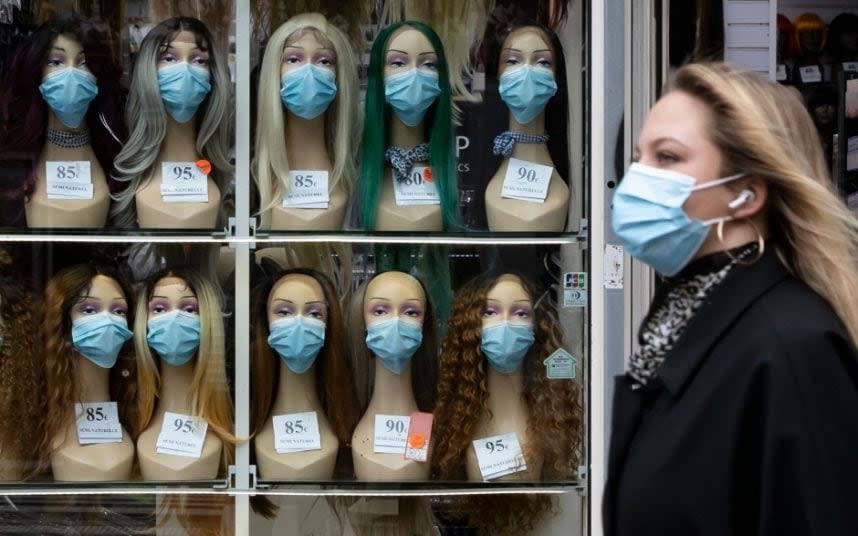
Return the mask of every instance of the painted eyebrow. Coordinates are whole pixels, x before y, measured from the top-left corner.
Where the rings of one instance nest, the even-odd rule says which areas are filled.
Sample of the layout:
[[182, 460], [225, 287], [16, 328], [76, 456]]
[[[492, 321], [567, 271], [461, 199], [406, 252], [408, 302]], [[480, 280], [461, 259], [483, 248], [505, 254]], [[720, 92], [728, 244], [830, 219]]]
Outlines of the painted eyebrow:
[[[169, 297], [161, 295], [152, 295], [151, 299], [156, 298], [169, 299]], [[186, 296], [181, 296], [180, 299], [190, 298], [197, 299], [197, 297], [193, 295], [184, 295]]]
[[[373, 300], [377, 300], [388, 301], [386, 302], [392, 301], [388, 298], [382, 297], [371, 297], [367, 299]], [[422, 301], [420, 300], [422, 299], [414, 297], [416, 298], [407, 298], [402, 301]]]
[[[305, 47], [297, 45], [285, 45], [284, 48], [293, 48], [302, 50], [306, 50]], [[321, 47], [315, 50], [320, 50], [333, 51], [335, 50], [329, 47]]]
[[[404, 54], [409, 54], [409, 52], [402, 50], [396, 49], [392, 49], [392, 48], [387, 50], [388, 55], [389, 53], [394, 52]], [[420, 56], [432, 54], [437, 54], [434, 50], [432, 51], [427, 51], [418, 53], [417, 56]]]
[[[510, 303], [532, 303], [532, 300], [528, 299], [523, 299], [521, 300], [515, 300]], [[500, 302], [500, 300], [490, 298], [486, 298], [486, 301], [495, 302], [501, 303]]]
[[[280, 301], [288, 303], [295, 304], [297, 303], [293, 301], [288, 299], [282, 298], [275, 298], [272, 300], [276, 302]], [[316, 300], [312, 301], [304, 302], [304, 305], [313, 304], [325, 304], [325, 300]]]

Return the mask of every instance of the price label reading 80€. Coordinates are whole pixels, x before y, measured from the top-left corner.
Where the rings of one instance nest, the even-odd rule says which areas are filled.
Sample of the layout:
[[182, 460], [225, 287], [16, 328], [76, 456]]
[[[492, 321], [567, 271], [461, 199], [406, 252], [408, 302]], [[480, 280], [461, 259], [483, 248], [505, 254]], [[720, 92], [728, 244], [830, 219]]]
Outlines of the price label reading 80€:
[[294, 170], [289, 172], [289, 192], [283, 197], [282, 206], [286, 208], [323, 209], [328, 208], [329, 200], [329, 175], [328, 171], [310, 170]]
[[321, 441], [316, 411], [305, 412], [273, 416], [274, 438], [276, 452], [281, 454], [317, 450], [321, 450]]
[[546, 198], [550, 181], [553, 173], [553, 167], [514, 158], [510, 158], [502, 187], [501, 197], [537, 203], [543, 203]]
[[160, 192], [164, 202], [208, 202], [208, 191], [207, 176], [195, 162], [162, 162]]
[[117, 402], [101, 402], [99, 403], [75, 403], [75, 414], [77, 418], [77, 426], [78, 438], [81, 445], [101, 443], [109, 443], [122, 442], [122, 430], [118, 415]]
[[411, 417], [407, 415], [391, 415], [377, 414], [375, 417], [375, 426], [373, 450], [374, 453], [387, 453], [404, 455], [406, 450], [409, 426]]
[[476, 454], [479, 467], [484, 480], [489, 480], [517, 472], [528, 470], [526, 465], [517, 434], [513, 433], [488, 437], [474, 440], [472, 444]]
[[156, 445], [156, 452], [160, 454], [169, 454], [195, 458], [200, 458], [208, 425], [204, 419], [187, 415], [169, 412], [165, 412], [161, 428]]
[[393, 179], [395, 201], [398, 206], [425, 205], [440, 204], [440, 199], [435, 181], [430, 167], [424, 166], [415, 166], [405, 180], [401, 181]]
[[48, 199], [93, 199], [93, 187], [91, 179], [91, 163], [87, 161], [46, 161], [46, 172], [47, 186], [46, 191]]

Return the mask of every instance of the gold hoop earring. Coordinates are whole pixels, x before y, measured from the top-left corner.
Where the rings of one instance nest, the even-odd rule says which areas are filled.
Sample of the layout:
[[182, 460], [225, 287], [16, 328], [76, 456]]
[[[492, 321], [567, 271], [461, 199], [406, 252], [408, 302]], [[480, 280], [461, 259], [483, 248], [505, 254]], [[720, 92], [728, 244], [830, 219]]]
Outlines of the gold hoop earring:
[[723, 250], [726, 255], [734, 262], [741, 265], [750, 265], [755, 263], [761, 259], [765, 251], [765, 241], [758, 227], [749, 219], [745, 219], [749, 225], [751, 225], [757, 236], [757, 254], [752, 260], [745, 260], [740, 257], [736, 257], [732, 255], [724, 242], [723, 233], [723, 229], [725, 220], [719, 220], [716, 229], [716, 234], [719, 241], [724, 248]]

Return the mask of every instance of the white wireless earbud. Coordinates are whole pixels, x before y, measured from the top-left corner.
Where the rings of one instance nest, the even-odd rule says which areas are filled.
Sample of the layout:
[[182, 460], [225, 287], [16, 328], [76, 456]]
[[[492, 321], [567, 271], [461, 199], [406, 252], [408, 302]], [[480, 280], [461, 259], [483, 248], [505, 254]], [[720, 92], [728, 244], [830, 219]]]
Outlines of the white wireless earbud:
[[745, 204], [754, 200], [755, 199], [755, 195], [753, 191], [749, 189], [743, 189], [740, 193], [734, 200], [727, 204], [730, 209], [736, 209]]

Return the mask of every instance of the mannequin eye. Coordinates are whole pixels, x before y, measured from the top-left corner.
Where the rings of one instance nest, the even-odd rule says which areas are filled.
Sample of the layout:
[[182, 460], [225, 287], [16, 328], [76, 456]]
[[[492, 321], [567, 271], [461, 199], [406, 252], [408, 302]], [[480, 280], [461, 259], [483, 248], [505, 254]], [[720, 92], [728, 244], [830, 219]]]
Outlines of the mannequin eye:
[[512, 317], [522, 320], [524, 319], [528, 319], [532, 316], [532, 312], [529, 308], [520, 307], [514, 308], [511, 312]]
[[434, 70], [437, 69], [437, 57], [433, 55], [427, 56], [421, 59], [420, 66], [421, 68]]
[[162, 54], [161, 54], [159, 58], [159, 62], [166, 63], [173, 63], [178, 62], [178, 59], [175, 54], [174, 54], [170, 52], [166, 52]]
[[336, 65], [336, 58], [326, 54], [321, 56], [317, 57], [315, 61], [315, 64], [326, 67], [331, 67]]
[[381, 316], [385, 315], [389, 312], [389, 308], [385, 305], [376, 305], [371, 308], [371, 314], [374, 316]]
[[325, 311], [321, 308], [316, 307], [311, 309], [305, 313], [305, 316], [322, 320], [326, 319], [325, 318]]
[[495, 316], [500, 313], [499, 312], [496, 307], [491, 306], [484, 308], [483, 313], [482, 312], [483, 317], [491, 317]]
[[540, 58], [536, 60], [535, 64], [540, 67], [547, 68], [551, 68], [553, 64], [552, 63], [549, 59], [544, 58]]
[[65, 63], [65, 57], [58, 55], [53, 55], [48, 58], [46, 65], [49, 67], [59, 67]]
[[101, 311], [101, 306], [95, 302], [89, 301], [85, 301], [80, 304], [77, 309], [78, 312], [85, 315], [96, 314]]
[[284, 55], [283, 60], [283, 64], [293, 65], [301, 63], [303, 60], [303, 56], [299, 54], [292, 53]]
[[674, 154], [666, 152], [658, 152], [656, 156], [657, 156], [658, 162], [666, 165], [675, 163], [679, 160]]
[[124, 317], [127, 316], [127, 307], [123, 306], [116, 306], [111, 310], [111, 314]]
[[163, 300], [154, 300], [149, 303], [148, 311], [151, 313], [157, 314], [166, 312], [170, 310], [169, 304]]
[[191, 58], [191, 62], [193, 65], [204, 66], [209, 66], [209, 57], [206, 55], [196, 55]]
[[180, 303], [180, 310], [187, 313], [195, 314], [199, 314], [199, 308], [197, 300], [185, 300]]
[[402, 310], [402, 314], [406, 316], [414, 318], [418, 318], [422, 316], [423, 312], [421, 308], [414, 306], [407, 306]]

